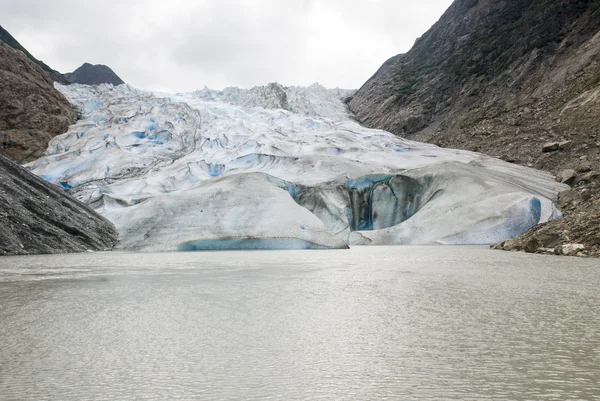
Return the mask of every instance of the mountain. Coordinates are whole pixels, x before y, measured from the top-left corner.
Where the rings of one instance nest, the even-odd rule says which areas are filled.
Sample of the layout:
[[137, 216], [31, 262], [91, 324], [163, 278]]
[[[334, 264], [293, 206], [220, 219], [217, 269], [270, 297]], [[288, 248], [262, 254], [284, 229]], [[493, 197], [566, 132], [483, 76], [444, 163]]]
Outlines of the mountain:
[[29, 59], [39, 66], [50, 75], [51, 79], [56, 82], [63, 84], [69, 84], [68, 80], [59, 72], [51, 68], [47, 65], [41, 61], [37, 59], [26, 50], [10, 33], [0, 26], [0, 41], [2, 41], [14, 49], [22, 51]]
[[560, 216], [554, 204], [558, 192], [568, 188], [545, 173], [472, 152], [445, 149], [400, 138], [386, 131], [367, 129], [350, 118], [343, 101], [354, 92], [313, 85], [309, 87], [284, 87], [276, 83], [246, 90], [233, 88], [169, 95], [135, 89], [127, 85], [57, 86], [79, 111], [81, 119], [64, 134], [52, 139], [45, 154], [38, 160], [27, 165], [32, 172], [61, 187], [114, 223], [119, 233], [118, 249], [151, 251], [258, 248], [344, 248], [349, 245], [422, 244], [488, 244], [518, 235], [537, 224]]
[[36, 159], [44, 152], [51, 138], [67, 131], [68, 127], [76, 121], [76, 115], [72, 107], [62, 94], [55, 89], [50, 75], [39, 66], [33, 62], [21, 51], [16, 50], [0, 41], [0, 152], [18, 163], [22, 163]]
[[566, 178], [561, 174], [560, 180], [574, 185], [573, 192], [565, 197], [567, 217], [536, 228], [537, 236], [527, 248], [536, 250], [557, 243], [580, 242], [600, 256], [600, 239], [588, 234], [599, 230], [594, 217], [600, 213], [600, 205], [592, 200], [600, 197], [595, 182], [600, 175], [600, 39], [600, 2], [583, 0], [522, 0], [502, 1], [480, 0], [456, 0], [433, 27], [419, 39], [408, 53], [391, 57], [348, 102], [349, 108], [361, 122], [370, 127], [384, 129], [407, 138], [435, 143], [441, 146], [479, 151], [511, 162], [546, 170], [556, 175], [566, 169], [571, 176]]
[[104, 65], [94, 65], [87, 63], [85, 63], [73, 72], [64, 74], [69, 83], [73, 83], [89, 85], [97, 85], [105, 83], [108, 83], [116, 86], [125, 83], [110, 68]]
[[116, 86], [125, 83], [110, 68], [104, 65], [94, 65], [85, 63], [72, 73], [63, 74], [51, 68], [41, 61], [37, 59], [22, 46], [10, 33], [0, 26], [0, 40], [9, 46], [24, 53], [26, 57], [39, 66], [48, 73], [53, 81], [64, 85], [72, 83], [95, 85], [106, 83], [112, 84]]
[[[114, 226], [108, 221], [55, 186], [48, 183], [0, 155], [0, 255], [78, 252], [89, 250], [111, 249], [118, 238]], [[22, 51], [14, 49], [0, 40], [0, 152], [18, 162], [25, 162], [39, 157], [46, 149], [51, 138], [68, 130], [69, 125], [76, 121], [76, 113], [64, 96], [54, 88], [50, 75]]]
[[117, 234], [113, 225], [90, 209], [59, 189], [0, 155], [0, 255], [82, 252], [89, 250], [103, 250], [112, 248], [117, 239]]

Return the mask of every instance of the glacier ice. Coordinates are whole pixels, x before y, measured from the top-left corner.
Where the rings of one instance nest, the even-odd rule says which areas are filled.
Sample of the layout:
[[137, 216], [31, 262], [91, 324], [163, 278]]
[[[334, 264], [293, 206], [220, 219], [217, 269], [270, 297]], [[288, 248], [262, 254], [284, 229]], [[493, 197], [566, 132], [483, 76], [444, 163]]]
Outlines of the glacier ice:
[[250, 89], [228, 88], [219, 92], [208, 89], [182, 94], [167, 94], [140, 90], [127, 85], [56, 86], [79, 111], [81, 118], [68, 132], [53, 139], [42, 157], [26, 166], [39, 176], [62, 187], [112, 221], [120, 232], [119, 248], [146, 251], [263, 248], [343, 248], [349, 245], [416, 244], [486, 244], [519, 235], [534, 225], [558, 216], [553, 200], [564, 187], [546, 173], [506, 163], [484, 155], [405, 140], [384, 131], [368, 129], [353, 121], [342, 101], [353, 92], [314, 85], [307, 87], [284, 87], [276, 83]]

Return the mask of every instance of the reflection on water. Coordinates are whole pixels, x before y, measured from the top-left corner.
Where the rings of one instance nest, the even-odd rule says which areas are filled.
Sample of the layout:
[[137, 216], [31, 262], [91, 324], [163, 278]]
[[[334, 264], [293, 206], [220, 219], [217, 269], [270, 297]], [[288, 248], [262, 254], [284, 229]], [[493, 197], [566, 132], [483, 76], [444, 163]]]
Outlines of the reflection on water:
[[372, 247], [335, 251], [292, 251], [138, 254], [93, 254], [0, 258], [0, 400], [85, 400], [126, 399], [186, 400], [192, 399], [357, 400], [499, 400], [589, 400], [600, 399], [600, 261], [498, 252], [480, 248], [449, 247]]

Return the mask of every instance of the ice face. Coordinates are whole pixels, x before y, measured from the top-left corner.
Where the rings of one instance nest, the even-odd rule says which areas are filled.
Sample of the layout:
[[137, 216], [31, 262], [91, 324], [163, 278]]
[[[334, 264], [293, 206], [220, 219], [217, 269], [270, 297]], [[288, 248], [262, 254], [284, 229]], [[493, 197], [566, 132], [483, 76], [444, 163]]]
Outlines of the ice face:
[[171, 95], [138, 90], [129, 86], [57, 86], [81, 114], [81, 119], [64, 134], [53, 139], [43, 157], [27, 166], [35, 173], [68, 191], [115, 223], [120, 233], [119, 248], [142, 250], [183, 250], [249, 248], [339, 248], [354, 244], [484, 244], [519, 235], [535, 224], [558, 216], [553, 200], [563, 187], [545, 173], [509, 164], [483, 155], [405, 140], [384, 131], [367, 129], [352, 120], [342, 101], [353, 92], [313, 85], [305, 88], [272, 84], [247, 90], [232, 87], [218, 92], [207, 89], [191, 93]]

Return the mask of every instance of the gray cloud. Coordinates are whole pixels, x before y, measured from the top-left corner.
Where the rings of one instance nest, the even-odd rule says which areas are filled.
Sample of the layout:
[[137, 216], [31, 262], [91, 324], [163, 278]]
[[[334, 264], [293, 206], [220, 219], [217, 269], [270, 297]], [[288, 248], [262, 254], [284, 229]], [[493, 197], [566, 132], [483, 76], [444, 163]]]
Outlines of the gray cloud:
[[275, 81], [288, 85], [308, 85], [317, 81], [329, 87], [358, 88], [388, 57], [408, 50], [415, 40], [435, 22], [453, 0], [424, 0], [420, 2], [396, 0], [211, 0], [105, 0], [101, 2], [77, 0], [0, 0], [1, 24], [19, 40], [34, 55], [54, 68], [64, 72], [72, 71], [84, 62], [108, 64], [127, 82], [137, 87], [171, 91], [188, 91], [204, 87], [219, 88], [231, 85], [249, 87]]

